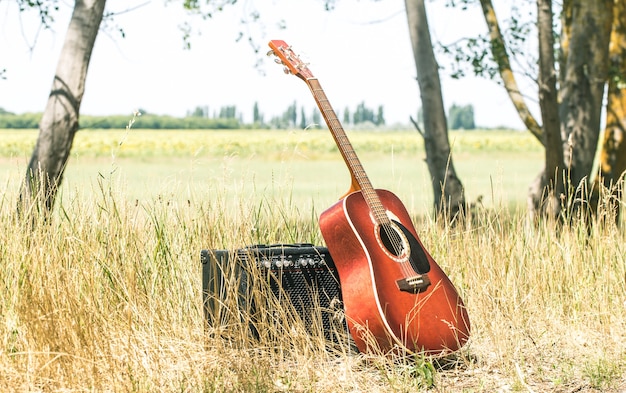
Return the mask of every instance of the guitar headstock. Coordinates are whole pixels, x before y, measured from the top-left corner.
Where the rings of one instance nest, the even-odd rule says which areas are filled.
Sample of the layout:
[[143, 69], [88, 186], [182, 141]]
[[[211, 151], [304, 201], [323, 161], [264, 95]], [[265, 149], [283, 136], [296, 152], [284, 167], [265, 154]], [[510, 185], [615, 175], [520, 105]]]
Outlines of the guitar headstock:
[[310, 70], [308, 69], [307, 64], [302, 61], [299, 55], [294, 52], [288, 44], [281, 40], [272, 40], [268, 43], [271, 49], [268, 53], [268, 56], [273, 55], [277, 57], [275, 60], [277, 64], [283, 64], [285, 73], [290, 73], [295, 75], [304, 80], [314, 77]]

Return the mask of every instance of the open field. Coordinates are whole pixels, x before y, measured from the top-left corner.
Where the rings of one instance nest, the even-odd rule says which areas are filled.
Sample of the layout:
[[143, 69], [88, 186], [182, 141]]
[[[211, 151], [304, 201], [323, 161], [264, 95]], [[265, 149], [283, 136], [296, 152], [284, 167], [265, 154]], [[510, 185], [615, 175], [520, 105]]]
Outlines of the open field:
[[[319, 207], [328, 206], [346, 192], [350, 182], [348, 172], [329, 133], [323, 130], [275, 131], [123, 131], [82, 131], [77, 134], [64, 183], [64, 195], [71, 198], [77, 189], [84, 193], [94, 186], [98, 178], [105, 178], [124, 190], [125, 198], [147, 200], [160, 196], [188, 198], [191, 193], [198, 193], [197, 197], [210, 199], [210, 194], [266, 196], [283, 197], [287, 194], [305, 204], [315, 203]], [[524, 205], [528, 184], [540, 171], [542, 155], [539, 144], [526, 132], [454, 132], [451, 137], [455, 167], [466, 189], [468, 200], [474, 200], [481, 195], [486, 205]], [[375, 187], [389, 189], [398, 195], [413, 213], [426, 214], [431, 212], [432, 194], [421, 136], [416, 132], [386, 132], [383, 139], [380, 132], [354, 132], [349, 135]], [[0, 180], [14, 189], [22, 176], [36, 138], [36, 131], [0, 131]]]
[[49, 223], [25, 223], [13, 215], [18, 188], [36, 133], [0, 131], [0, 181], [6, 186], [0, 193], [0, 391], [229, 392], [407, 392], [430, 390], [437, 392], [620, 392], [626, 390], [626, 239], [622, 230], [610, 225], [604, 228], [566, 228], [558, 232], [545, 223], [529, 227], [522, 212], [527, 185], [541, 168], [541, 149], [527, 134], [499, 132], [453, 133], [455, 166], [471, 200], [484, 196], [471, 221], [454, 229], [434, 223], [429, 214], [431, 194], [420, 136], [413, 132], [349, 134], [375, 186], [395, 191], [415, 216], [416, 229], [429, 251], [457, 287], [468, 308], [472, 326], [471, 342], [444, 366], [430, 358], [393, 358], [351, 353], [346, 345], [327, 352], [320, 338], [307, 336], [301, 323], [280, 323], [289, 319], [285, 311], [278, 312], [278, 324], [267, 324], [268, 337], [255, 342], [232, 301], [224, 303], [225, 323], [206, 329], [202, 315], [199, 252], [205, 248], [237, 248], [251, 243], [300, 242], [322, 243], [316, 217], [348, 188], [349, 177], [328, 134], [322, 131], [269, 132], [241, 131], [210, 132], [82, 131], [78, 134], [56, 214]]

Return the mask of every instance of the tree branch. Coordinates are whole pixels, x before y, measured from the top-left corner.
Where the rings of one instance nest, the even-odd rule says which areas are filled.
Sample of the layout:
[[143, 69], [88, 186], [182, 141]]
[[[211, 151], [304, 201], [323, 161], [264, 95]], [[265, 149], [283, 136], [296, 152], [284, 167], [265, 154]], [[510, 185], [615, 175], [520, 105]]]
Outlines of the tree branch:
[[416, 129], [423, 138], [427, 138], [426, 137], [423, 131], [419, 126], [419, 123], [411, 116], [410, 115], [410, 120], [415, 127]]
[[524, 123], [529, 131], [544, 145], [543, 131], [529, 110], [525, 102], [523, 95], [521, 94], [511, 67], [509, 58], [491, 0], [480, 0], [484, 15], [489, 31], [491, 42], [492, 54], [497, 64], [506, 90], [521, 119]]

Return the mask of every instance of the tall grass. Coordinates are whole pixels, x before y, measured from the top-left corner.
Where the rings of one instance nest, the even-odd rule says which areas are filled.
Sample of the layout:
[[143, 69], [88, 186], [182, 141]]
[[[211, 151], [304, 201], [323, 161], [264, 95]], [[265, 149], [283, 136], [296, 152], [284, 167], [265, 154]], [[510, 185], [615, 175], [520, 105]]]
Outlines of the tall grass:
[[588, 231], [572, 227], [557, 232], [546, 224], [528, 228], [523, 215], [505, 209], [475, 212], [475, 218], [462, 228], [441, 227], [426, 219], [416, 219], [423, 241], [458, 288], [467, 305], [473, 326], [472, 337], [451, 368], [438, 368], [428, 359], [393, 359], [352, 353], [346, 345], [328, 352], [319, 336], [311, 338], [302, 325], [285, 318], [262, 325], [269, 331], [258, 341], [253, 338], [235, 303], [223, 302], [224, 313], [233, 316], [207, 329], [202, 310], [199, 251], [204, 248], [231, 248], [258, 242], [291, 241], [321, 242], [316, 223], [317, 212], [301, 213], [290, 199], [250, 203], [244, 199], [236, 206], [226, 206], [226, 201], [184, 202], [160, 199], [138, 204], [125, 200], [111, 183], [101, 179], [96, 199], [66, 201], [51, 222], [29, 225], [15, 218], [5, 198], [0, 236], [0, 256], [3, 265], [0, 274], [0, 389], [23, 391], [329, 391], [413, 391], [427, 386], [442, 391], [479, 391], [512, 390], [528, 391], [617, 390], [624, 388], [626, 273], [624, 233], [613, 227]]
[[[288, 307], [270, 301], [258, 326], [264, 331], [257, 340], [249, 329], [250, 315], [236, 303], [236, 285], [228, 286], [228, 296], [220, 304], [220, 323], [207, 326], [202, 309], [200, 249], [233, 249], [254, 243], [305, 242], [323, 244], [316, 221], [323, 207], [292, 194], [290, 185], [276, 185], [281, 191], [226, 192], [224, 183], [215, 184], [209, 197], [202, 188], [180, 195], [160, 194], [141, 199], [127, 197], [127, 185], [105, 173], [87, 186], [63, 196], [52, 219], [44, 223], [23, 222], [13, 214], [17, 196], [11, 188], [0, 194], [0, 391], [241, 392], [409, 392], [425, 390], [458, 392], [529, 391], [536, 392], [623, 391], [626, 387], [626, 245], [624, 231], [610, 224], [603, 227], [567, 227], [557, 230], [548, 223], [528, 226], [524, 210], [511, 210], [506, 202], [477, 208], [463, 226], [449, 227], [436, 223], [426, 214], [414, 217], [422, 241], [456, 286], [468, 308], [473, 331], [470, 341], [456, 356], [444, 362], [424, 357], [395, 358], [353, 353], [347, 342], [328, 348], [321, 335], [294, 318]], [[267, 300], [267, 288], [259, 285], [253, 295]]]

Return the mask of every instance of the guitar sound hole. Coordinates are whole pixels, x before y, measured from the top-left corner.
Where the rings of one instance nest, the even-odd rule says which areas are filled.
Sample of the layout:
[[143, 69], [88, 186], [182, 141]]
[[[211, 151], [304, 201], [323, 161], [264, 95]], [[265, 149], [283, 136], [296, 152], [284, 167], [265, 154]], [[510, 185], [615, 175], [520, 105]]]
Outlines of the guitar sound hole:
[[396, 257], [400, 257], [405, 249], [404, 238], [399, 232], [394, 225], [390, 224], [381, 224], [380, 227], [380, 238], [383, 244], [387, 251]]

